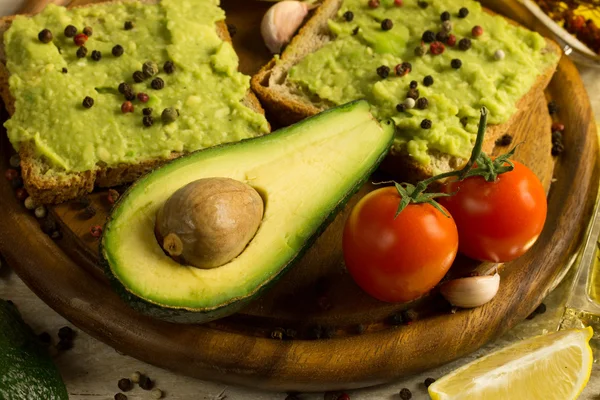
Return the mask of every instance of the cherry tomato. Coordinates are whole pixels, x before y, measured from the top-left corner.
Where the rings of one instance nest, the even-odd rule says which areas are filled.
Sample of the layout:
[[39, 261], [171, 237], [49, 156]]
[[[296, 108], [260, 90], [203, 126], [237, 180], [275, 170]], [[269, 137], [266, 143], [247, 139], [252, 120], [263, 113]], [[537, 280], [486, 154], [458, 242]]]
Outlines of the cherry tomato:
[[532, 171], [521, 163], [514, 161], [514, 170], [499, 175], [495, 182], [487, 182], [483, 177], [471, 177], [459, 182], [453, 181], [445, 185], [448, 193], [456, 192], [455, 196], [440, 198], [439, 202], [447, 208], [455, 220], [459, 234], [459, 251], [465, 255], [476, 260], [498, 262], [508, 262], [524, 254], [535, 242], [543, 229], [547, 212], [547, 203], [544, 189], [540, 181]]
[[359, 201], [352, 211], [346, 223], [343, 235], [343, 250], [346, 267], [357, 284], [367, 293], [380, 300], [390, 302], [405, 302], [416, 299], [431, 290], [444, 276], [454, 261], [458, 248], [458, 231], [453, 219], [444, 215], [430, 204], [409, 204], [395, 219], [395, 215], [401, 198], [395, 187], [387, 187], [373, 191]]

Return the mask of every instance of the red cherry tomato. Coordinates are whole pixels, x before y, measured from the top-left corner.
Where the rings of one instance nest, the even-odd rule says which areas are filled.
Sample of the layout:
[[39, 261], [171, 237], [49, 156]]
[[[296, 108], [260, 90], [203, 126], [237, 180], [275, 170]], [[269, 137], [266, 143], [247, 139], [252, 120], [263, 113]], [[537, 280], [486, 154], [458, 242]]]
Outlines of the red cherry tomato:
[[359, 201], [352, 211], [346, 223], [343, 236], [343, 250], [346, 267], [357, 284], [367, 293], [380, 300], [390, 302], [405, 302], [418, 298], [432, 289], [444, 276], [453, 263], [458, 249], [458, 233], [453, 218], [445, 216], [430, 204], [410, 204], [394, 219], [401, 197], [393, 186], [373, 191]]
[[497, 262], [508, 262], [524, 254], [535, 242], [543, 229], [547, 212], [547, 203], [544, 189], [540, 181], [532, 171], [521, 163], [514, 161], [515, 169], [502, 174], [493, 182], [487, 182], [483, 177], [471, 177], [459, 182], [450, 182], [445, 186], [448, 193], [456, 192], [455, 196], [439, 198], [439, 202], [447, 208], [455, 220], [459, 234], [459, 251], [469, 257], [477, 260]]

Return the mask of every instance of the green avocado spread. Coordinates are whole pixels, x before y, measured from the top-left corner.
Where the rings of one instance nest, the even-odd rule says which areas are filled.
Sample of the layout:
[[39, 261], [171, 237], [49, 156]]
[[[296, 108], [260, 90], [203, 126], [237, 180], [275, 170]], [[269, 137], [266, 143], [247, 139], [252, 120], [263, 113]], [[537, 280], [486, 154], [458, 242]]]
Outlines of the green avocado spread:
[[[367, 0], [345, 0], [336, 17], [329, 21], [329, 28], [336, 38], [305, 58], [289, 70], [288, 81], [312, 98], [317, 97], [327, 104], [336, 105], [360, 98], [367, 99], [373, 107], [373, 112], [379, 119], [392, 118], [398, 126], [393, 148], [403, 148], [421, 164], [430, 165], [430, 150], [465, 158], [469, 156], [475, 139], [480, 108], [485, 105], [490, 111], [488, 122], [493, 125], [506, 122], [515, 111], [517, 101], [528, 92], [538, 76], [555, 62], [557, 55], [544, 51], [546, 43], [543, 37], [526, 29], [509, 24], [503, 17], [490, 15], [475, 1], [438, 0], [426, 2], [404, 0], [402, 6], [396, 6], [394, 0], [381, 0], [378, 8], [370, 8]], [[428, 30], [436, 34], [443, 30], [441, 14], [446, 11], [450, 14], [451, 34], [456, 36], [456, 45], [444, 44], [445, 52], [435, 56], [430, 50], [431, 43], [423, 43], [428, 53], [418, 56], [414, 50], [421, 45], [423, 34]], [[397, 105], [405, 101], [412, 80], [418, 83], [419, 96], [427, 99], [429, 105], [424, 110], [418, 107], [397, 111]], [[410, 63], [413, 69], [405, 76], [396, 76], [395, 66], [404, 62]], [[471, 49], [461, 50], [458, 44], [463, 37], [471, 40]], [[389, 76], [383, 79], [377, 71], [380, 66], [389, 66]], [[472, 28], [477, 25], [483, 27], [483, 35], [473, 37]], [[394, 25], [388, 30], [383, 29], [382, 22], [389, 18]], [[425, 118], [431, 121], [431, 128], [425, 129], [420, 125]], [[456, 58], [462, 62], [461, 68], [453, 68], [452, 62]], [[427, 86], [423, 83], [426, 76], [433, 78], [433, 84]], [[459, 10], [464, 7], [469, 11], [467, 16], [459, 15]]]
[[[240, 103], [249, 89], [249, 77], [237, 72], [238, 59], [231, 45], [220, 38], [214, 24], [226, 17], [217, 0], [163, 0], [158, 4], [151, 5], [134, 2], [105, 4], [72, 9], [50, 5], [41, 13], [31, 18], [17, 17], [4, 35], [10, 90], [15, 100], [15, 114], [5, 123], [12, 145], [17, 149], [20, 143], [33, 141], [37, 152], [51, 162], [56, 169], [67, 171], [83, 171], [93, 169], [97, 165], [115, 166], [121, 163], [135, 163], [147, 159], [168, 157], [173, 152], [187, 152], [265, 134], [270, 130], [266, 118]], [[68, 25], [74, 25], [80, 34], [86, 26], [94, 30], [86, 43], [87, 55], [82, 58], [77, 57], [78, 45], [63, 32]], [[121, 82], [129, 83], [135, 93], [147, 93], [149, 101], [132, 100], [134, 112], [122, 113], [121, 106], [127, 99], [117, 90]], [[137, 84], [132, 77], [149, 60], [159, 65], [159, 73]], [[161, 119], [162, 110], [172, 107], [179, 111], [179, 116], [174, 122], [164, 123]], [[37, 36], [44, 29], [49, 29], [53, 35], [52, 42], [44, 43]], [[152, 108], [153, 124], [143, 123], [143, 108]], [[175, 71], [167, 74], [162, 67], [167, 60], [174, 63]], [[164, 81], [164, 89], [154, 89], [152, 82], [157, 76]], [[120, 44], [124, 50], [121, 56], [113, 55], [112, 48]], [[82, 105], [86, 97], [93, 98], [93, 107], [87, 108]], [[92, 57], [92, 51], [100, 51], [101, 57], [98, 61]]]

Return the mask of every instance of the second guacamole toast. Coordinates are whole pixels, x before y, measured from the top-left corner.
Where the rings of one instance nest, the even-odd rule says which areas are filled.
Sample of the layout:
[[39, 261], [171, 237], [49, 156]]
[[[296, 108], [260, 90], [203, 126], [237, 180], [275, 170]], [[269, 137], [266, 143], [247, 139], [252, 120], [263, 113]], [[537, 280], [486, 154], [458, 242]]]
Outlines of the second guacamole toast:
[[[282, 124], [290, 124], [316, 114], [336, 104], [289, 82], [289, 71], [304, 59], [335, 39], [335, 34], [330, 31], [329, 20], [335, 18], [343, 4], [344, 0], [325, 0], [322, 4], [285, 49], [280, 57], [276, 57], [266, 64], [252, 79], [250, 84], [270, 116]], [[467, 158], [454, 156], [435, 149], [428, 149], [427, 154], [431, 160], [429, 165], [419, 162], [410, 156], [406, 146], [394, 146], [383, 163], [381, 168], [397, 179], [415, 181], [427, 178], [437, 173], [455, 169], [465, 163]], [[553, 40], [545, 39], [546, 44], [542, 52], [556, 54], [556, 62], [551, 63], [543, 72], [538, 75], [526, 94], [516, 101], [516, 110], [505, 123], [488, 125], [484, 151], [491, 152], [497, 138], [508, 132], [515, 121], [523, 117], [529, 105], [549, 83], [555, 71], [562, 50]], [[357, 82], [348, 82], [348, 85], [357, 85]], [[395, 73], [391, 68], [390, 77]], [[419, 89], [424, 85], [419, 81]], [[385, 1], [381, 1], [382, 7]]]

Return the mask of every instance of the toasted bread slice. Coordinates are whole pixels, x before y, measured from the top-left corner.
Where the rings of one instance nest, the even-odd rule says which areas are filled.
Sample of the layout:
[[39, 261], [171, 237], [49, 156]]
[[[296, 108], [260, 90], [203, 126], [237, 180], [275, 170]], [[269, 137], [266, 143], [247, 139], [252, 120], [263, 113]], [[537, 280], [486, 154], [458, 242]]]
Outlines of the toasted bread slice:
[[[135, 164], [123, 164], [109, 167], [98, 164], [94, 170], [80, 172], [64, 172], [54, 171], [52, 165], [43, 158], [37, 155], [33, 143], [21, 143], [19, 153], [21, 164], [22, 177], [27, 191], [37, 204], [56, 204], [80, 197], [92, 191], [95, 186], [102, 187], [111, 187], [133, 182], [144, 174], [172, 159], [184, 155], [184, 153], [172, 152], [167, 159], [159, 158], [142, 160]], [[14, 113], [15, 109], [14, 99], [9, 91], [9, 72], [6, 66], [6, 56], [3, 45], [0, 45], [0, 95], [10, 116]], [[264, 111], [255, 95], [249, 90], [242, 103], [251, 109], [264, 115]], [[216, 23], [216, 30], [221, 39], [231, 43], [231, 38], [224, 20]], [[14, 16], [9, 16], [0, 19], [0, 40], [13, 21]], [[159, 0], [141, 0], [142, 2], [152, 4]], [[94, 6], [93, 3], [82, 7]]]
[[[319, 98], [310, 98], [302, 91], [286, 82], [288, 71], [306, 56], [318, 50], [334, 38], [328, 27], [328, 20], [334, 17], [342, 5], [343, 0], [325, 0], [301, 29], [284, 51], [279, 60], [274, 58], [267, 64], [252, 78], [251, 86], [265, 108], [269, 117], [283, 125], [288, 125], [323, 111], [334, 105]], [[431, 177], [436, 170], [444, 172], [457, 168], [464, 164], [467, 160], [431, 149], [427, 150], [433, 162], [429, 165], [423, 165], [412, 158], [404, 148], [399, 151], [391, 151], [380, 167], [398, 180], [413, 182]], [[497, 139], [510, 130], [512, 123], [521, 117], [531, 101], [548, 85], [558, 64], [554, 64], [538, 76], [536, 81], [527, 93], [517, 103], [518, 111], [506, 122], [499, 125], [488, 125], [483, 151], [491, 152]], [[553, 40], [546, 39], [547, 46], [543, 51], [561, 54], [561, 49]]]

